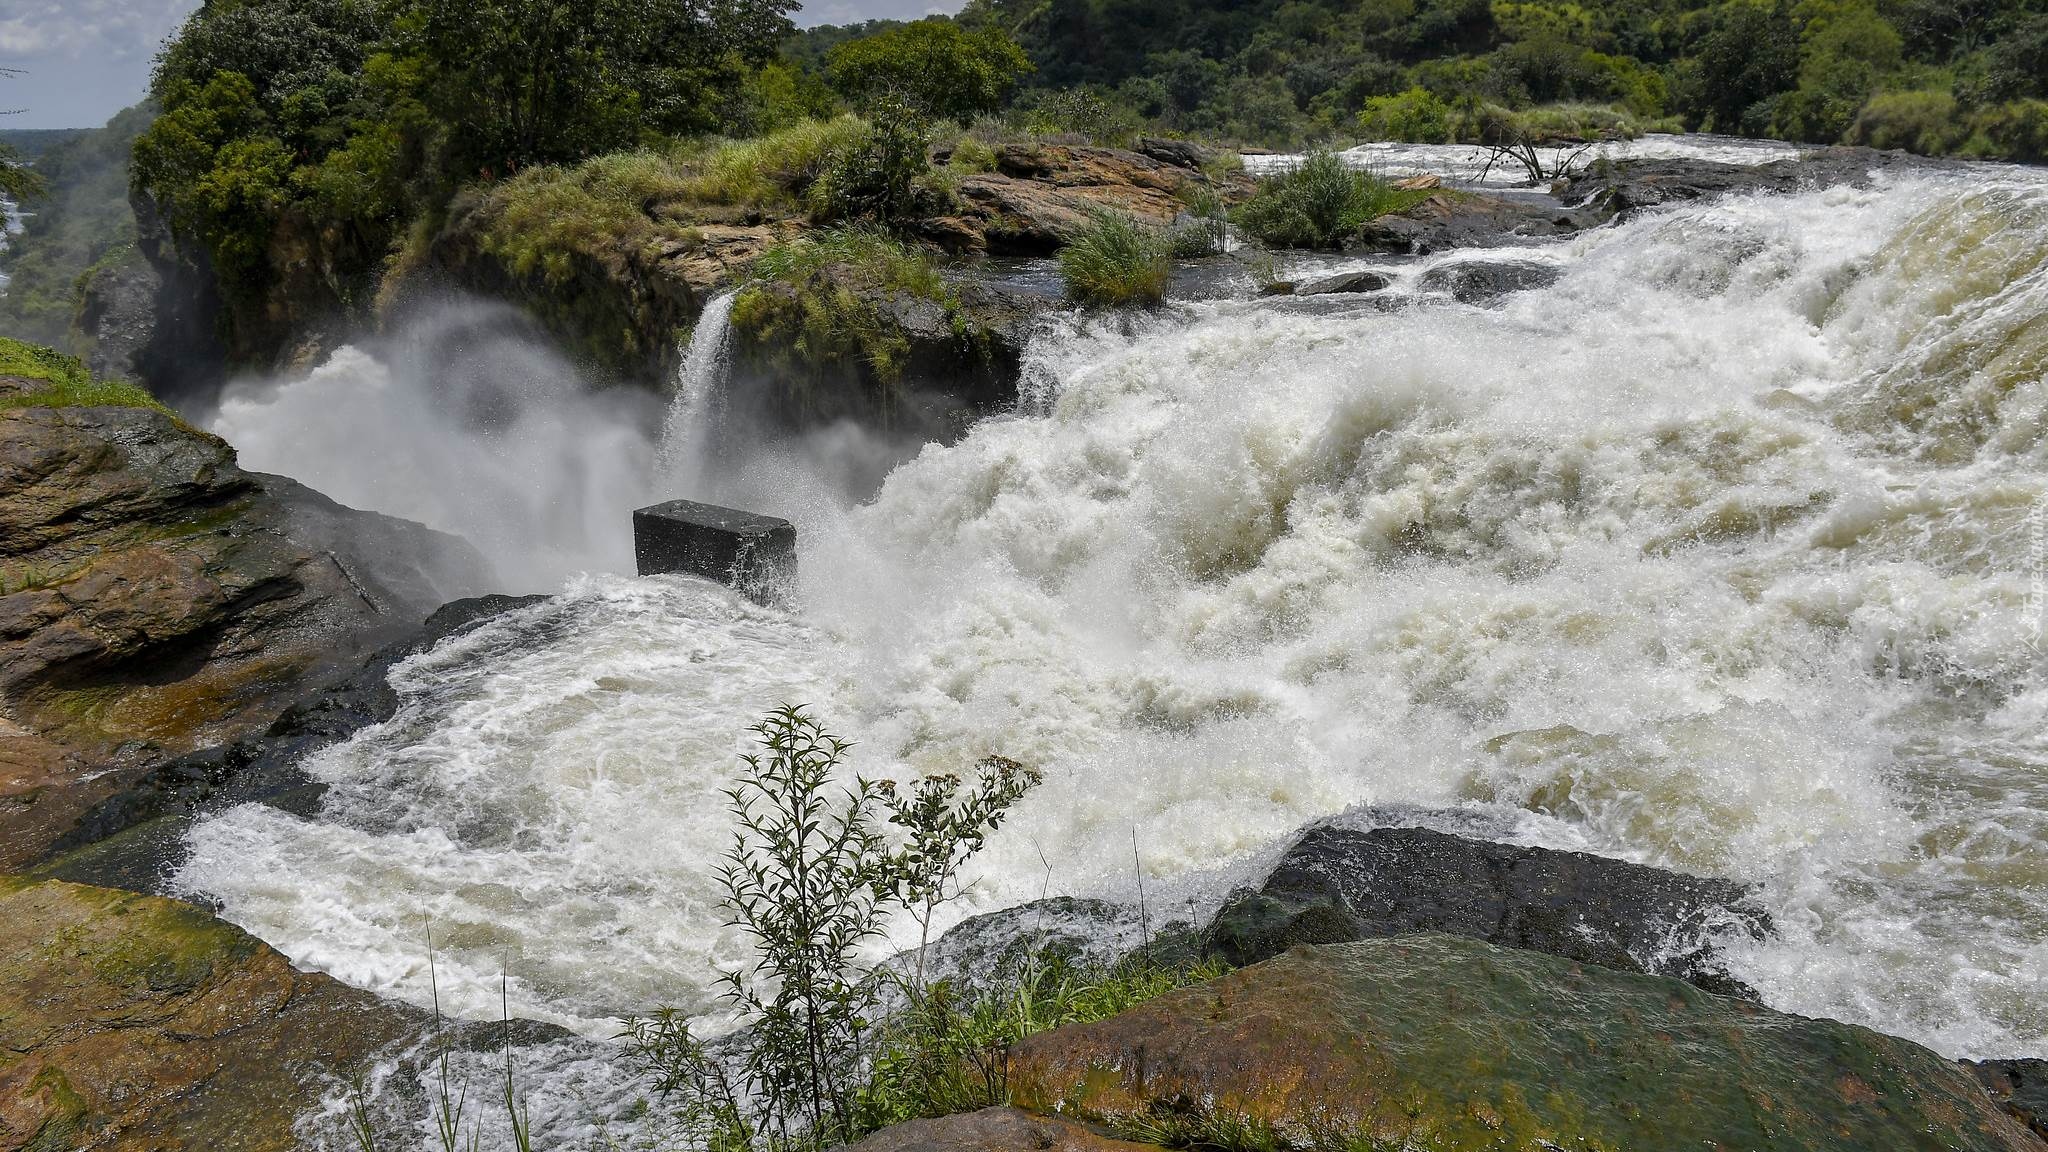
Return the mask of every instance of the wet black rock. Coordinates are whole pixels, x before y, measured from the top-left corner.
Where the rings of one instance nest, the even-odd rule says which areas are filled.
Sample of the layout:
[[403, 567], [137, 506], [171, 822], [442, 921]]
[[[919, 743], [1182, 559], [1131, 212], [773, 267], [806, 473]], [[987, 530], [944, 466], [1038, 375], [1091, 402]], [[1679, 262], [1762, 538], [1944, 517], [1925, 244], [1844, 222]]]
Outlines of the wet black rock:
[[1547, 287], [1555, 283], [1562, 275], [1562, 265], [1532, 261], [1483, 261], [1462, 259], [1454, 263], [1440, 264], [1423, 272], [1418, 285], [1423, 291], [1445, 293], [1462, 303], [1477, 305], [1490, 303], [1512, 293]]
[[1141, 155], [1160, 162], [1182, 168], [1199, 171], [1214, 155], [1209, 149], [1190, 141], [1141, 136], [1134, 150]]
[[1298, 285], [1293, 289], [1294, 295], [1305, 296], [1340, 294], [1361, 294], [1382, 291], [1391, 285], [1391, 279], [1384, 274], [1372, 271], [1356, 271], [1319, 278]]
[[1236, 965], [1250, 965], [1278, 955], [1295, 945], [1337, 943], [1426, 932], [1448, 933], [1621, 970], [1675, 977], [1716, 993], [1749, 996], [1750, 991], [1727, 974], [1716, 958], [1709, 937], [1726, 931], [1760, 935], [1769, 929], [1767, 917], [1751, 905], [1749, 888], [1732, 880], [1700, 878], [1585, 854], [1478, 841], [1419, 827], [1352, 829], [1320, 827], [1308, 831], [1284, 856], [1260, 889], [1236, 892], [1207, 929], [1208, 946]]
[[2038, 1135], [2048, 1140], [2048, 1059], [1999, 1059], [1995, 1060], [1963, 1062], [1976, 1076], [1997, 1103]]
[[1561, 238], [1601, 223], [1607, 218], [1602, 212], [1567, 208], [1545, 197], [1507, 197], [1482, 193], [1442, 191], [1402, 213], [1380, 217], [1364, 227], [1354, 247], [1375, 251], [1422, 255], [1458, 249], [1524, 246], [1534, 242]]
[[1865, 186], [1876, 172], [1900, 168], [1949, 167], [1954, 163], [1862, 148], [1835, 147], [1813, 150], [1799, 156], [1762, 165], [1736, 165], [1684, 159], [1638, 160], [1594, 165], [1573, 177], [1561, 191], [1561, 199], [1581, 210], [1624, 219], [1640, 210], [1676, 203], [1751, 192], [1788, 193], [1842, 185]]
[[795, 527], [787, 520], [685, 500], [676, 500], [635, 511], [632, 515], [637, 572], [641, 576], [676, 573], [694, 575], [731, 586], [750, 596], [767, 597], [794, 576], [797, 559]]

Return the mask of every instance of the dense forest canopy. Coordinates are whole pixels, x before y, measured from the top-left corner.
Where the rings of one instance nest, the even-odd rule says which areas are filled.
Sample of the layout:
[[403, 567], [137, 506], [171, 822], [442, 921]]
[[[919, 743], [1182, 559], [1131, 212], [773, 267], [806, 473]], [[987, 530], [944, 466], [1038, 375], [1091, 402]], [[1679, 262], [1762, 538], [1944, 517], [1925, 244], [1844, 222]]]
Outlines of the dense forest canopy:
[[957, 17], [794, 30], [789, 0], [206, 0], [159, 56], [150, 105], [85, 138], [8, 137], [49, 157], [34, 169], [0, 164], [19, 192], [47, 184], [28, 235], [5, 257], [18, 286], [0, 309], [48, 340], [79, 297], [80, 274], [132, 238], [117, 169], [133, 143], [129, 177], [199, 272], [218, 282], [230, 347], [263, 349], [305, 317], [280, 304], [306, 301], [343, 317], [363, 317], [390, 269], [432, 235], [460, 189], [610, 153], [699, 154], [710, 139], [805, 131], [850, 110], [881, 127], [824, 164], [837, 212], [919, 199], [920, 149], [952, 132], [1064, 134], [1117, 144], [1143, 131], [1275, 148], [1364, 139], [1479, 140], [1505, 122], [1560, 136], [1653, 129], [1710, 131], [2022, 160], [2048, 159], [2048, 0], [971, 0]]

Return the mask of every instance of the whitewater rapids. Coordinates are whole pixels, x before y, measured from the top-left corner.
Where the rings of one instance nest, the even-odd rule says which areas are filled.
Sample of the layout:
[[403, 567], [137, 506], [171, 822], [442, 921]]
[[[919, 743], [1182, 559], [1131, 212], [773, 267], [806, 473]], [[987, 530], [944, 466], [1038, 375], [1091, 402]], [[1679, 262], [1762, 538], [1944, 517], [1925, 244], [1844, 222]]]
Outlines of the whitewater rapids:
[[720, 801], [751, 721], [778, 702], [804, 702], [851, 740], [860, 772], [909, 778], [1000, 753], [1042, 768], [1047, 779], [988, 846], [957, 916], [1053, 894], [1127, 894], [1135, 837], [1152, 892], [1200, 904], [1301, 824], [1369, 805], [1467, 806], [1495, 818], [1506, 836], [1760, 884], [1779, 932], [1729, 952], [1732, 970], [1778, 1009], [1863, 1023], [1961, 1057], [2048, 1055], [2048, 661], [2041, 650], [2048, 553], [2048, 187], [1987, 169], [1781, 197], [1739, 197], [1639, 219], [1520, 256], [1563, 264], [1558, 282], [1481, 309], [1441, 299], [1315, 315], [1255, 300], [1173, 307], [1137, 327], [1072, 320], [1033, 347], [1038, 402], [899, 466], [874, 500], [852, 507], [799, 485], [762, 492], [757, 507], [799, 522], [804, 576], [790, 613], [752, 606], [700, 581], [596, 575], [399, 667], [400, 715], [309, 762], [332, 789], [317, 820], [246, 806], [204, 821], [178, 883], [302, 963], [420, 1003], [429, 995], [421, 927], [434, 925], [443, 1005], [494, 1017], [502, 963], [515, 1011], [607, 1037], [618, 1014], [666, 1002], [704, 1010], [714, 974], [743, 955], [716, 912], [710, 872], [728, 839]]

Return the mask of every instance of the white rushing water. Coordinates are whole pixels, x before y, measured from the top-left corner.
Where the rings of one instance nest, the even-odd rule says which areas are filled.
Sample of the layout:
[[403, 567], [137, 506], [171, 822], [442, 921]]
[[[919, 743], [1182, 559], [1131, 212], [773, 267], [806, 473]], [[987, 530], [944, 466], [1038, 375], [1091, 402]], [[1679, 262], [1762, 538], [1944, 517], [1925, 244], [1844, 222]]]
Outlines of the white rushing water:
[[[1525, 170], [1510, 160], [1505, 162], [1488, 147], [1466, 144], [1417, 144], [1369, 141], [1338, 153], [1347, 165], [1391, 178], [1436, 174], [1453, 183], [1494, 188], [1511, 188], [1528, 183]], [[1635, 139], [1600, 142], [1589, 147], [1574, 145], [1539, 148], [1538, 155], [1547, 164], [1576, 158], [1581, 165], [1602, 157], [1613, 161], [1679, 159], [1738, 165], [1762, 165], [1799, 156], [1798, 147], [1780, 142], [1718, 136], [1650, 134]], [[1244, 156], [1246, 170], [1257, 174], [1297, 163], [1299, 156], [1284, 154]]]
[[720, 799], [750, 721], [781, 701], [804, 701], [849, 739], [860, 771], [909, 778], [999, 752], [1042, 768], [1047, 779], [989, 845], [959, 915], [1055, 893], [1125, 893], [1135, 834], [1153, 893], [1206, 894], [1302, 823], [1372, 803], [1462, 807], [1498, 815], [1517, 837], [1760, 884], [1779, 933], [1732, 952], [1733, 969], [1777, 1008], [1865, 1023], [1959, 1056], [2048, 1055], [2048, 665], [2041, 648], [2048, 552], [2048, 186], [1978, 172], [1896, 178], [1874, 187], [1691, 204], [1533, 254], [1564, 264], [1559, 282], [1480, 309], [1444, 300], [1320, 315], [1255, 300], [1177, 307], [1135, 326], [1068, 322], [1033, 348], [1043, 402], [903, 464], [864, 506], [787, 497], [802, 532], [802, 586], [792, 613], [755, 607], [697, 581], [596, 575], [399, 668], [400, 716], [311, 761], [333, 790], [319, 820], [246, 806], [202, 823], [180, 882], [304, 964], [420, 1002], [428, 989], [420, 925], [435, 924], [444, 1003], [494, 1016], [500, 963], [511, 972], [514, 1010], [607, 1036], [613, 1015], [665, 1001], [703, 1009], [714, 972], [741, 955], [714, 909], [710, 871], [726, 842]]
[[662, 472], [693, 492], [709, 489], [712, 452], [718, 437], [721, 411], [724, 406], [723, 390], [729, 373], [732, 335], [730, 319], [737, 292], [728, 290], [707, 302], [693, 330], [678, 371], [673, 398], [663, 429], [661, 454]]

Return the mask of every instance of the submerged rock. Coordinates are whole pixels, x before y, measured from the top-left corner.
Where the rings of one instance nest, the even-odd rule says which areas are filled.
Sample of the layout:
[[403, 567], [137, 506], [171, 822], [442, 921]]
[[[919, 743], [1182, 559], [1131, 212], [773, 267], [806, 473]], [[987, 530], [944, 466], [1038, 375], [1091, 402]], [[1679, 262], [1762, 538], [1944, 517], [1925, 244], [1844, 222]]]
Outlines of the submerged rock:
[[1660, 976], [1627, 973], [1434, 933], [1332, 946], [1308, 946], [1200, 986], [1169, 993], [1107, 1021], [1066, 1027], [1025, 1039], [1011, 1051], [1007, 1080], [1015, 1105], [1176, 1146], [1486, 1149], [1817, 1149], [2038, 1151], [2039, 1143], [1992, 1102], [1963, 1068], [1911, 1043], [1850, 1025], [1784, 1015]]
[[213, 1152], [299, 1148], [294, 1123], [334, 1087], [363, 1072], [376, 1053], [423, 1032], [427, 1014], [292, 967], [284, 957], [246, 933], [182, 902], [59, 882], [0, 877], [0, 1071], [0, 1150], [205, 1148]]
[[1367, 270], [1332, 275], [1301, 283], [1292, 288], [1293, 295], [1308, 296], [1338, 294], [1359, 294], [1379, 292], [1389, 287], [1393, 281], [1382, 273]]
[[1236, 893], [1208, 927], [1208, 945], [1235, 964], [1255, 964], [1303, 943], [1325, 944], [1427, 932], [1452, 934], [1626, 971], [1668, 975], [1725, 995], [1748, 992], [1719, 965], [1709, 941], [1715, 931], [1762, 933], [1768, 921], [1749, 907], [1749, 889], [1733, 881], [1693, 877], [1593, 855], [1472, 840], [1424, 828], [1377, 828], [1366, 831], [1324, 827], [1312, 829], [1287, 851], [1261, 888]]
[[0, 412], [0, 698], [11, 718], [0, 730], [0, 869], [36, 859], [88, 809], [129, 786], [153, 763], [263, 730], [307, 686], [415, 629], [432, 607], [475, 588], [485, 579], [483, 560], [466, 543], [407, 521], [346, 508], [291, 480], [241, 471], [230, 446], [158, 409], [29, 407]]
[[1483, 305], [1513, 293], [1548, 287], [1561, 277], [1563, 269], [1557, 264], [1526, 260], [1498, 261], [1461, 259], [1454, 262], [1441, 264], [1424, 271], [1417, 284], [1424, 292], [1443, 292], [1464, 304]]

